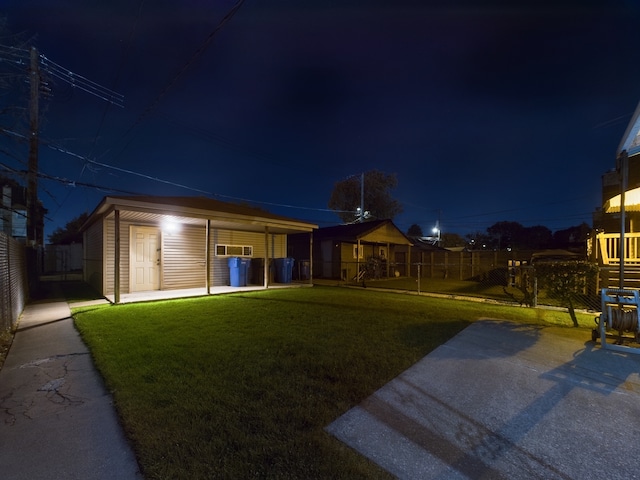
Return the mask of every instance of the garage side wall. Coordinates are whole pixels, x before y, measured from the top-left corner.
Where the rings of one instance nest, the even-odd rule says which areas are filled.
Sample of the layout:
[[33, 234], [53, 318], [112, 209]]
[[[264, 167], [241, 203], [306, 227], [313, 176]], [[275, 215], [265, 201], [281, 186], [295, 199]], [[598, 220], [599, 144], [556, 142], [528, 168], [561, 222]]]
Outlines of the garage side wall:
[[162, 234], [162, 289], [179, 289], [204, 287], [206, 278], [206, 230], [202, 227], [189, 226], [184, 228], [178, 233]]
[[84, 280], [97, 291], [104, 295], [103, 286], [104, 288], [104, 228], [102, 220], [93, 224], [85, 231], [83, 241], [84, 250], [83, 255], [83, 270]]
[[[252, 259], [265, 258], [266, 254], [265, 241], [265, 233], [237, 231], [230, 230], [212, 229], [210, 236], [211, 262], [211, 275], [210, 282], [211, 286], [225, 286], [230, 284], [230, 276], [228, 264], [229, 256], [222, 256], [216, 255], [216, 245], [252, 246]], [[286, 235], [275, 235], [269, 234], [267, 240], [269, 252], [269, 258], [284, 258], [287, 252]]]
[[[113, 215], [105, 218], [105, 250], [104, 254], [105, 260], [105, 290], [104, 295], [114, 295], [115, 291], [114, 282], [114, 277], [115, 271], [114, 267], [115, 257], [115, 223]], [[130, 228], [133, 223], [128, 221], [120, 220], [120, 289], [121, 293], [129, 293], [130, 284], [129, 277], [129, 256]]]

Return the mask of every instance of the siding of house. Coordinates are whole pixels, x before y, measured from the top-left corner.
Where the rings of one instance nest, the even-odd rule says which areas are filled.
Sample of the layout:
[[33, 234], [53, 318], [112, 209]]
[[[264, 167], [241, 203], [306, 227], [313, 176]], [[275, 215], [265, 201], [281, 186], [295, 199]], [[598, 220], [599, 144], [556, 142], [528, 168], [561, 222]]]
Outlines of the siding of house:
[[104, 272], [103, 237], [104, 233], [102, 220], [91, 225], [84, 234], [83, 244], [84, 252], [84, 278], [86, 282], [99, 292], [103, 292]]
[[353, 278], [357, 275], [359, 266], [365, 264], [366, 264], [368, 258], [374, 255], [375, 250], [374, 245], [366, 244], [361, 244], [362, 254], [357, 260], [354, 255], [354, 248], [357, 243], [342, 242], [340, 248], [341, 262], [340, 266], [341, 270], [340, 275], [336, 275], [334, 271], [334, 278], [341, 278], [349, 280]]
[[[113, 215], [105, 218], [105, 234], [104, 238], [105, 252], [104, 250], [105, 280], [105, 295], [113, 295], [115, 291], [114, 279], [115, 277], [114, 265], [115, 259], [115, 223]], [[125, 221], [120, 221], [120, 291], [128, 294], [130, 285], [129, 270], [130, 246], [130, 228], [134, 223]]]
[[[185, 226], [179, 233], [161, 234], [162, 249], [161, 264], [161, 288], [165, 290], [204, 287], [206, 275], [206, 228], [197, 226]], [[88, 283], [105, 295], [113, 295], [115, 291], [114, 276], [115, 221], [112, 215], [90, 227], [85, 234], [85, 273]], [[212, 287], [229, 285], [230, 281], [228, 262], [228, 256], [215, 256], [215, 248], [217, 244], [234, 245], [247, 245], [253, 247], [253, 258], [264, 258], [267, 254], [265, 246], [265, 234], [260, 232], [252, 232], [212, 229], [210, 233], [211, 270], [210, 283]], [[120, 220], [120, 288], [122, 293], [130, 293], [130, 233], [132, 225], [139, 225], [139, 222]], [[287, 235], [269, 234], [268, 241], [269, 258], [282, 258], [286, 256], [287, 248]]]
[[180, 232], [162, 235], [162, 258], [161, 262], [162, 270], [161, 286], [163, 290], [204, 287], [206, 276], [206, 229], [202, 227], [191, 226], [182, 228]]
[[[228, 264], [229, 256], [215, 256], [215, 248], [216, 244], [253, 246], [253, 258], [265, 258], [266, 254], [264, 233], [213, 229], [210, 233], [211, 265], [211, 275], [210, 282], [211, 286], [225, 286], [230, 284], [230, 276]], [[269, 258], [284, 258], [287, 252], [286, 241], [286, 235], [274, 235], [270, 234], [268, 237]]]

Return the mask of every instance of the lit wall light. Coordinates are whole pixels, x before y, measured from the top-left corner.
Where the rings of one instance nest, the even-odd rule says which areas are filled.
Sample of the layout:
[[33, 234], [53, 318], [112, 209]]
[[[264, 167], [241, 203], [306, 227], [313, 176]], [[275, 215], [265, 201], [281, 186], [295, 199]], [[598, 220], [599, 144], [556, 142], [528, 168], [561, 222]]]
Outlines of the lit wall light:
[[172, 217], [168, 217], [162, 221], [161, 228], [163, 232], [170, 235], [172, 234], [179, 233], [181, 229], [181, 224]]

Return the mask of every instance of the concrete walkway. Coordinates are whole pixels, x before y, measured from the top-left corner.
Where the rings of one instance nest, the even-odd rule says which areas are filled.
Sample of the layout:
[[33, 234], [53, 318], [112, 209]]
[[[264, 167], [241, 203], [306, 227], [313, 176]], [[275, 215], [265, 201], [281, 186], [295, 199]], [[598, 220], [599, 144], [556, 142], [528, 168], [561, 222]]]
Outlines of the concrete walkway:
[[486, 320], [477, 322], [440, 347], [327, 427], [329, 432], [397, 477], [403, 479], [510, 479], [610, 479], [640, 479], [637, 450], [640, 443], [640, 355], [604, 350], [590, 340], [590, 331], [552, 327], [527, 326], [507, 322]]
[[66, 301], [49, 301], [28, 305], [20, 319], [11, 349], [0, 374], [0, 477], [13, 480], [66, 479], [142, 479], [134, 454], [125, 438], [112, 404], [111, 398], [94, 366], [88, 350], [74, 327]]

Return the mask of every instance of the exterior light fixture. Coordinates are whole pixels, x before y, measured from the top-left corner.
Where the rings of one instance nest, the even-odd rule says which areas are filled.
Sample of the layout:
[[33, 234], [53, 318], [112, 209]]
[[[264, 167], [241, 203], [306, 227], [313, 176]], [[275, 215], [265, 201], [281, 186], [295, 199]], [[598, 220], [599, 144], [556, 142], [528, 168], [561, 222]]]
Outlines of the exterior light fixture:
[[172, 234], [179, 233], [181, 229], [181, 224], [172, 217], [168, 217], [163, 220], [161, 226], [162, 232], [170, 235]]

